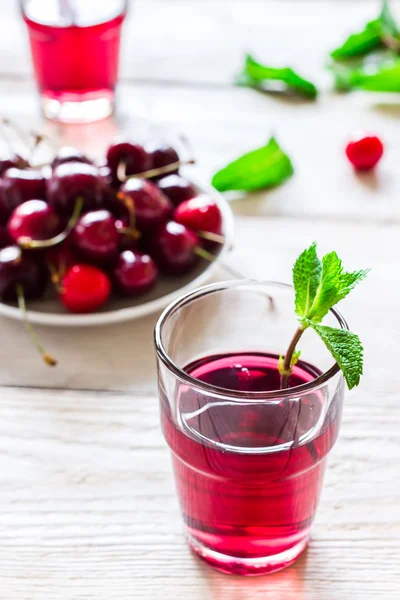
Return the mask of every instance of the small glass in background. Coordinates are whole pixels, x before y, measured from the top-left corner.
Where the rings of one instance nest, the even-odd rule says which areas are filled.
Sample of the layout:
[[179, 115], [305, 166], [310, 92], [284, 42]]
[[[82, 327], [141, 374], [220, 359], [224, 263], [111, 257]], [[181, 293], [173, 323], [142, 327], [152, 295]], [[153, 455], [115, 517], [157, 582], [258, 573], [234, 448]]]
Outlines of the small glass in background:
[[90, 122], [105, 118], [113, 112], [115, 104], [115, 95], [118, 73], [121, 28], [126, 15], [127, 0], [46, 0], [20, 0], [23, 17], [27, 25], [35, 74], [41, 97], [42, 109], [45, 117], [63, 122], [73, 123]]

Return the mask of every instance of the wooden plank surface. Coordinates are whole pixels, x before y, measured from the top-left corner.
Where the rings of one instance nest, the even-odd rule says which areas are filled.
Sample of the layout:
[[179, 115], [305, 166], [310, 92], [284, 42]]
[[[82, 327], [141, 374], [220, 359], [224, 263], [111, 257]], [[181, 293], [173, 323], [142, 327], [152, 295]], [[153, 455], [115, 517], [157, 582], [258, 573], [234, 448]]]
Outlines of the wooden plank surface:
[[[397, 97], [360, 95], [340, 96], [330, 93], [330, 81], [323, 68], [326, 53], [348, 32], [377, 14], [377, 1], [135, 0], [126, 26], [118, 118], [82, 127], [59, 127], [40, 121], [24, 33], [14, 3], [1, 3], [0, 18], [0, 113], [16, 118], [23, 125], [38, 126], [97, 155], [119, 131], [136, 138], [189, 136], [198, 159], [197, 174], [206, 180], [225, 161], [263, 142], [274, 131], [296, 165], [295, 178], [275, 191], [231, 199], [237, 222], [236, 245], [228, 261], [248, 276], [289, 281], [293, 257], [315, 238], [324, 252], [335, 248], [350, 267], [370, 266], [373, 270], [367, 281], [345, 304], [342, 310], [367, 347], [363, 384], [347, 397], [340, 440], [334, 448], [310, 548], [294, 566], [276, 575], [251, 580], [224, 576], [205, 567], [189, 553], [184, 543], [168, 455], [159, 428], [152, 332], [157, 314], [125, 325], [77, 330], [38, 328], [47, 347], [59, 357], [60, 367], [50, 371], [39, 363], [18, 323], [1, 318], [0, 373], [0, 596], [8, 600], [87, 599], [300, 600], [399, 599], [400, 489], [398, 474], [400, 447], [398, 434], [400, 373], [396, 367], [400, 273], [398, 266], [400, 216], [398, 159], [400, 150]], [[322, 85], [323, 93], [317, 103], [296, 102], [232, 87], [232, 77], [247, 48], [267, 60], [295, 65]], [[375, 176], [355, 177], [343, 157], [343, 145], [349, 132], [362, 127], [383, 135], [388, 152]]]

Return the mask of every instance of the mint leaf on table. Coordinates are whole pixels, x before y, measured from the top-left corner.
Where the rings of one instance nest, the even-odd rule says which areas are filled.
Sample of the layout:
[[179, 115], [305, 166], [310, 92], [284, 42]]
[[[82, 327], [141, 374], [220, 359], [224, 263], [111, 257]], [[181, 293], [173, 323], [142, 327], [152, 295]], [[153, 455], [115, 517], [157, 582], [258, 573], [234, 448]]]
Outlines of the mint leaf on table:
[[224, 168], [217, 172], [212, 179], [212, 185], [220, 192], [232, 190], [249, 191], [247, 192], [273, 187], [279, 185], [294, 173], [294, 169], [289, 157], [283, 151], [274, 137], [271, 137], [267, 145], [247, 153], [230, 163]]
[[349, 390], [358, 385], [363, 371], [363, 348], [358, 336], [350, 331], [316, 324], [312, 321], [308, 321], [309, 326], [317, 332], [337, 363], [343, 374], [347, 383]]
[[385, 45], [386, 38], [397, 38], [399, 31], [397, 24], [391, 12], [388, 0], [383, 0], [381, 12], [378, 18], [367, 23], [362, 31], [349, 36], [342, 45], [331, 52], [331, 57], [337, 60], [347, 59], [366, 54]]
[[334, 64], [330, 67], [335, 79], [334, 83], [337, 90], [342, 91], [348, 91], [354, 89], [359, 89], [367, 91], [384, 92], [400, 92], [400, 57], [392, 58], [384, 57], [383, 61], [375, 65], [368, 64], [361, 67], [349, 67], [342, 65]]
[[381, 46], [381, 41], [382, 29], [380, 19], [375, 19], [375, 20], [368, 22], [363, 30], [348, 37], [343, 44], [331, 52], [331, 57], [337, 60], [342, 60], [365, 54]]
[[364, 279], [369, 271], [364, 269], [352, 272], [347, 272], [343, 270], [342, 262], [335, 252], [328, 253], [320, 260], [317, 254], [315, 242], [310, 247], [302, 252], [296, 261], [293, 268], [293, 283], [295, 294], [295, 311], [298, 318], [299, 324], [284, 358], [279, 359], [278, 368], [282, 378], [282, 388], [287, 387], [293, 366], [297, 362], [299, 354], [296, 348], [299, 341], [305, 330], [310, 327], [318, 333], [342, 371], [350, 389], [359, 383], [363, 366], [363, 351], [360, 341], [356, 335], [347, 330], [320, 325], [321, 321], [336, 304], [346, 297], [357, 284]]
[[312, 99], [316, 98], [318, 92], [316, 87], [313, 83], [302, 77], [289, 67], [280, 68], [276, 68], [264, 65], [258, 62], [249, 54], [246, 56], [242, 71], [239, 75], [236, 80], [237, 85], [241, 85], [260, 89], [264, 91], [268, 91], [268, 85], [271, 81], [275, 81], [283, 83], [285, 87], [299, 94]]

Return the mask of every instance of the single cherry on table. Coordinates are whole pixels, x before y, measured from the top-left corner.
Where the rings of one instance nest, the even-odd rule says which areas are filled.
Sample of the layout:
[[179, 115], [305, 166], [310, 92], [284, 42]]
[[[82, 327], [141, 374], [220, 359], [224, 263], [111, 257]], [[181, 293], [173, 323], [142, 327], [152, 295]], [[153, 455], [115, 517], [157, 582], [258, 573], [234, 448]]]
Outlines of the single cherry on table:
[[357, 171], [365, 171], [372, 170], [378, 163], [382, 157], [384, 152], [384, 147], [382, 142], [377, 136], [371, 135], [364, 135], [362, 134], [349, 141], [346, 147], [346, 154], [350, 162]]

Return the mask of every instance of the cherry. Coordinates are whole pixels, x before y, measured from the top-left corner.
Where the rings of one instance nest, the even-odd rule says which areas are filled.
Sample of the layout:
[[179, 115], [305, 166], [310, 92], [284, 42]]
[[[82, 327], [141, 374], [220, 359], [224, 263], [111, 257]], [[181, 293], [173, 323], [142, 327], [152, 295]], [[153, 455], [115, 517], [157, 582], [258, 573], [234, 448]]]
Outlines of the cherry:
[[10, 246], [14, 244], [14, 240], [13, 239], [8, 232], [6, 228], [0, 225], [0, 249], [6, 247], [6, 246]]
[[47, 250], [45, 256], [45, 261], [51, 275], [52, 284], [53, 282], [57, 289], [62, 278], [65, 274], [68, 268], [78, 263], [77, 255], [75, 255], [72, 247], [71, 236], [68, 236], [62, 243]]
[[83, 198], [83, 206], [84, 210], [89, 210], [100, 207], [102, 203], [104, 194], [105, 182], [96, 166], [80, 162], [67, 162], [59, 165], [54, 169], [52, 174], [46, 183], [48, 201], [60, 214], [67, 215], [71, 214], [78, 198]]
[[115, 226], [117, 230], [119, 238], [119, 250], [136, 250], [138, 247], [140, 238], [140, 234], [137, 230], [130, 228], [129, 219], [127, 218], [120, 218], [115, 221]]
[[196, 196], [196, 189], [188, 180], [175, 174], [172, 174], [164, 177], [158, 180], [157, 184], [159, 188], [172, 202], [176, 206], [182, 202]]
[[[174, 163], [179, 161], [179, 156], [175, 150], [170, 146], [166, 144], [162, 143], [153, 143], [146, 148], [150, 159], [150, 167], [151, 169], [163, 167]], [[179, 168], [170, 173], [178, 173]]]
[[115, 186], [117, 186], [122, 182], [118, 177], [118, 167], [121, 163], [125, 163], [125, 174], [128, 175], [144, 172], [149, 169], [151, 165], [149, 157], [147, 153], [141, 145], [128, 142], [122, 142], [111, 145], [108, 149], [106, 156], [107, 164], [111, 171], [112, 181]]
[[208, 232], [216, 234], [221, 234], [222, 226], [222, 218], [220, 210], [215, 200], [204, 194], [198, 196], [183, 202], [175, 209], [173, 217], [177, 222], [182, 224], [194, 231], [204, 232]]
[[126, 197], [132, 200], [137, 229], [141, 231], [147, 232], [162, 223], [166, 221], [172, 212], [173, 207], [169, 199], [158, 189], [156, 185], [149, 181], [141, 179], [131, 178], [121, 186], [121, 193]]
[[69, 162], [80, 162], [88, 164], [93, 164], [93, 161], [88, 158], [85, 154], [78, 149], [74, 147], [66, 146], [62, 146], [57, 152], [51, 164], [52, 168], [56, 168], [58, 165], [63, 164]]
[[2, 300], [9, 301], [15, 300], [17, 296], [17, 285], [22, 286], [25, 298], [30, 299], [38, 298], [43, 294], [46, 284], [46, 278], [44, 270], [39, 263], [25, 253], [17, 246], [8, 246], [0, 250], [0, 296]]
[[103, 209], [89, 212], [80, 217], [72, 234], [72, 242], [75, 249], [85, 260], [93, 261], [100, 264], [109, 262], [116, 258], [118, 251], [119, 235], [116, 226], [115, 219], [109, 211]]
[[7, 226], [7, 231], [16, 243], [21, 238], [28, 238], [32, 240], [44, 240], [52, 238], [61, 231], [61, 223], [59, 218], [52, 207], [43, 200], [32, 199], [25, 202], [15, 208], [10, 217]]
[[346, 154], [349, 160], [355, 169], [361, 171], [365, 171], [373, 169], [381, 159], [384, 151], [384, 147], [380, 139], [376, 136], [366, 136], [362, 135], [351, 140], [346, 147]]
[[0, 179], [0, 224], [5, 225], [12, 210], [12, 208], [10, 205], [8, 190], [8, 185], [4, 180]]
[[137, 296], [150, 290], [156, 282], [158, 273], [157, 267], [149, 255], [130, 250], [125, 250], [119, 256], [116, 264], [113, 270], [113, 278], [116, 290], [121, 294], [127, 296]]
[[96, 267], [84, 264], [76, 264], [68, 269], [61, 281], [62, 286], [59, 293], [61, 301], [71, 312], [80, 313], [89, 313], [97, 309], [105, 303], [109, 297], [111, 290], [110, 280], [105, 273]]
[[158, 228], [149, 241], [149, 252], [162, 272], [172, 275], [177, 275], [185, 273], [191, 269], [198, 261], [198, 256], [195, 252], [199, 245], [199, 239], [194, 233], [183, 225], [173, 221], [169, 221]]
[[37, 169], [29, 169], [9, 168], [3, 175], [3, 193], [6, 194], [8, 206], [12, 209], [28, 200], [35, 199], [46, 199], [46, 179], [43, 173]]

